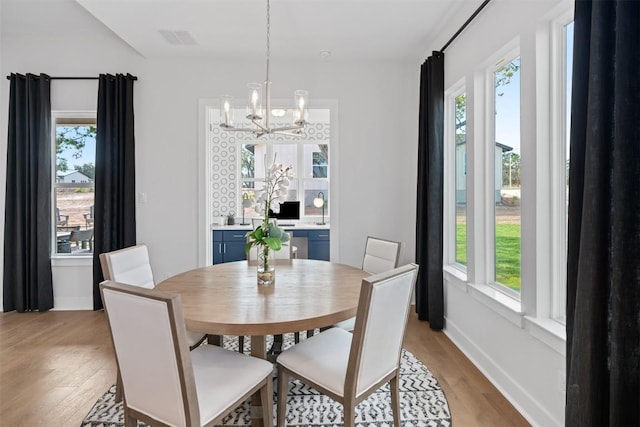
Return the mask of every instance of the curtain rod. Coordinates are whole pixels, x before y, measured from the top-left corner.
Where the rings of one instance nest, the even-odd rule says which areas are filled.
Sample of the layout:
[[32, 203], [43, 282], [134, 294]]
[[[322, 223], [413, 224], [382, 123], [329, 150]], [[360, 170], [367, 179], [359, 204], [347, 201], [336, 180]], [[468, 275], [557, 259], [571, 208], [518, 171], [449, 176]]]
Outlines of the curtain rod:
[[489, 2], [491, 0], [485, 0], [467, 20], [457, 31], [449, 40], [440, 51], [440, 52], [444, 52], [445, 50], [457, 37], [466, 27], [480, 12]]
[[[98, 77], [72, 77], [64, 76], [62, 77], [50, 77], [51, 80], [97, 80], [100, 78]], [[138, 79], [137, 76], [132, 76], [132, 77], [134, 81]], [[10, 76], [5, 77], [9, 80]]]

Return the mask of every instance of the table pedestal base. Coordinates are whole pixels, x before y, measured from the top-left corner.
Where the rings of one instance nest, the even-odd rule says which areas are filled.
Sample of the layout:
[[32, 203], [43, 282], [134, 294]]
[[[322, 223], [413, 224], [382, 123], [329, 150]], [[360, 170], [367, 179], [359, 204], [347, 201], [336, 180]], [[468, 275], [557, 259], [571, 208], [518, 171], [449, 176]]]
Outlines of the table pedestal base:
[[[262, 404], [259, 392], [256, 392], [252, 397], [251, 405], [252, 427], [263, 427], [264, 425], [262, 417]], [[266, 343], [265, 336], [251, 336], [251, 355], [258, 358], [265, 359], [267, 358], [266, 349]]]

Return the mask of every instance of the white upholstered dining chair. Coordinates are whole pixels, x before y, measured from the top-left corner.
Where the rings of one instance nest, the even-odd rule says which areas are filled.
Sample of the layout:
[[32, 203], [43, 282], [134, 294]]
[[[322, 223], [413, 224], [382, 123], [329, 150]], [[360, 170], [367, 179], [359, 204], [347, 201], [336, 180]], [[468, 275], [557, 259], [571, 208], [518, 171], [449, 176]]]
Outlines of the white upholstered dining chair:
[[272, 364], [264, 360], [244, 355], [212, 345], [203, 345], [192, 351], [188, 352], [186, 328], [179, 295], [106, 281], [99, 285], [123, 386], [123, 402], [125, 427], [137, 426], [137, 419], [149, 425], [198, 426], [219, 424], [224, 416], [241, 404], [255, 392], [260, 391], [264, 425], [268, 427], [273, 426], [273, 415]]
[[[100, 254], [101, 269], [105, 280], [111, 280], [116, 282], [148, 289], [154, 288], [155, 284], [149, 258], [148, 249], [146, 245], [138, 245], [114, 251]], [[200, 333], [187, 331], [187, 343], [190, 350], [197, 347], [205, 341], [206, 335]], [[116, 381], [116, 401], [120, 401], [122, 397], [122, 390], [119, 372]]]
[[372, 393], [386, 383], [390, 382], [392, 411], [395, 426], [400, 426], [400, 416], [398, 382], [400, 359], [412, 293], [415, 284], [418, 268], [414, 263], [363, 279], [353, 334], [339, 328], [328, 329], [282, 352], [277, 358], [278, 372], [277, 426], [285, 427], [287, 397], [290, 376], [296, 378], [342, 404], [344, 408], [344, 427], [354, 426], [356, 414], [355, 407]]
[[[401, 243], [399, 242], [368, 236], [366, 241], [362, 269], [367, 272], [372, 274], [376, 274], [391, 270], [397, 267], [400, 253]], [[333, 325], [336, 327], [352, 332], [355, 324], [355, 318], [351, 318]]]

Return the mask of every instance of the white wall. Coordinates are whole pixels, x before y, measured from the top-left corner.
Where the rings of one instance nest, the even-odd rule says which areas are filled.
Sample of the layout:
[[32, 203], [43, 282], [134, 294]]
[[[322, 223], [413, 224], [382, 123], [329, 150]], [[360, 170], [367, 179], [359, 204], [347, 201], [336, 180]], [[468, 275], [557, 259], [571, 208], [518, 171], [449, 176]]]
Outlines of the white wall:
[[[240, 97], [244, 96], [246, 83], [263, 78], [264, 63], [261, 57], [251, 62], [226, 62], [195, 60], [146, 60], [96, 22], [91, 31], [84, 21], [77, 24], [84, 29], [79, 33], [46, 37], [15, 33], [3, 34], [1, 76], [15, 72], [44, 72], [52, 76], [96, 76], [100, 73], [129, 72], [139, 77], [134, 89], [136, 130], [136, 192], [146, 192], [148, 202], [137, 205], [137, 242], [149, 244], [153, 271], [157, 280], [198, 266], [198, 99], [216, 98], [225, 93], [235, 93]], [[332, 201], [338, 208], [338, 218], [331, 218], [340, 225], [339, 262], [361, 266], [365, 237], [370, 234], [402, 241], [404, 245], [401, 262], [413, 262], [414, 242], [418, 88], [419, 70], [416, 64], [376, 62], [371, 63], [285, 62], [272, 58], [273, 98], [289, 98], [294, 89], [301, 87], [308, 89], [312, 99], [336, 99], [339, 105], [338, 152], [339, 199]], [[54, 263], [54, 287], [55, 309], [91, 308], [91, 271], [91, 267], [68, 261]], [[52, 109], [96, 109], [97, 81], [56, 81], [52, 83]], [[7, 103], [9, 84], [0, 84], [0, 165], [0, 211], [4, 214]], [[4, 229], [0, 227], [0, 240], [4, 240]], [[13, 18], [3, 13], [3, 20]], [[362, 182], [371, 183], [363, 188]]]
[[[473, 216], [478, 214], [477, 206], [493, 206], [486, 192], [473, 191], [482, 186], [473, 170], [474, 157], [487, 152], [483, 147], [493, 143], [486, 140], [482, 123], [485, 117], [490, 117], [491, 109], [485, 115], [473, 110], [483, 104], [484, 80], [484, 67], [493, 66], [486, 62], [505, 46], [518, 38], [522, 60], [521, 79], [521, 138], [523, 150], [523, 180], [523, 191], [528, 191], [529, 197], [522, 200], [522, 312], [509, 308], [477, 290], [485, 283], [483, 265], [474, 272], [470, 269], [468, 278], [455, 273], [445, 273], [446, 315], [445, 332], [496, 386], [523, 414], [533, 425], [544, 426], [563, 425], [565, 396], [561, 389], [561, 381], [565, 373], [564, 340], [539, 325], [535, 302], [537, 281], [544, 280], [537, 270], [535, 248], [538, 240], [535, 202], [536, 186], [535, 174], [526, 174], [525, 168], [536, 170], [536, 146], [539, 140], [546, 144], [549, 135], [536, 135], [536, 93], [539, 83], [536, 77], [536, 34], [547, 27], [550, 17], [563, 8], [571, 7], [572, 3], [560, 0], [516, 1], [494, 0], [488, 4], [472, 23], [445, 52], [445, 89], [465, 78], [466, 83], [467, 105], [467, 163], [471, 181], [467, 183], [469, 243], [473, 247], [472, 229], [482, 234], [484, 223]], [[435, 42], [430, 50], [439, 49], [451, 34], [442, 34], [442, 39]], [[469, 265], [474, 262], [473, 253], [469, 253]], [[548, 47], [543, 47], [540, 52], [548, 55]], [[468, 17], [471, 9], [463, 12]], [[488, 185], [493, 186], [492, 180], [487, 180]]]

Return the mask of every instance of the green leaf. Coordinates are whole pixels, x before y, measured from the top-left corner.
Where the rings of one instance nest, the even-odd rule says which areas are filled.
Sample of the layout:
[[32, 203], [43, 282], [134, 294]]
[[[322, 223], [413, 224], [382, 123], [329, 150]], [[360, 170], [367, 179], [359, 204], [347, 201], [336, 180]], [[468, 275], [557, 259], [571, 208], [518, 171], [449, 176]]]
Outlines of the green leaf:
[[246, 244], [244, 249], [245, 253], [245, 255], [248, 255], [254, 243], [250, 242]]
[[278, 251], [280, 250], [282, 246], [281, 241], [279, 238], [275, 237], [266, 237], [265, 236], [264, 241], [272, 250]]

